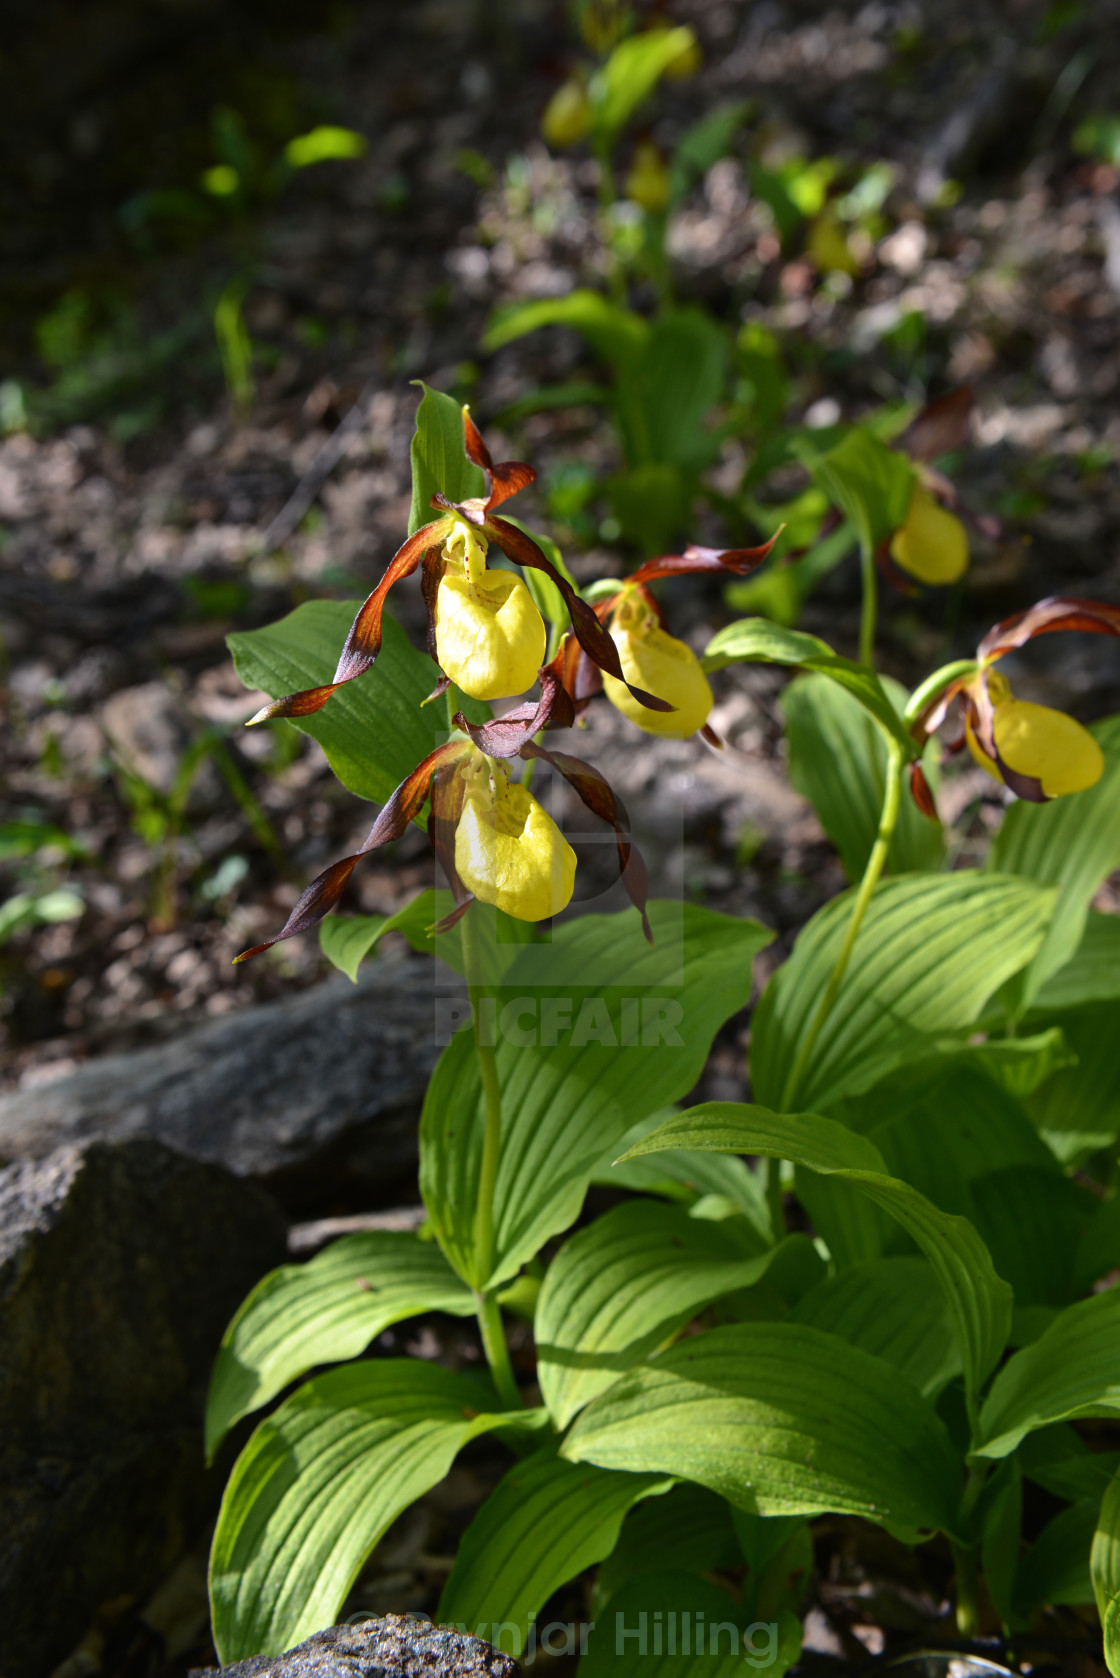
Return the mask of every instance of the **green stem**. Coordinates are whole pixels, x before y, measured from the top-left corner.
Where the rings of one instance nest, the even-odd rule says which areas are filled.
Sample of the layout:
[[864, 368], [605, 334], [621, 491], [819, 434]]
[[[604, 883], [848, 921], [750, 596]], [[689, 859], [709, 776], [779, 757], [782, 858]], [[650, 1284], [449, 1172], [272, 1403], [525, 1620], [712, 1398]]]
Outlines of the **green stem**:
[[905, 709], [904, 720], [909, 727], [927, 708], [954, 681], [974, 674], [977, 669], [976, 660], [957, 660], [943, 667], [931, 674], [912, 694]]
[[[954, 1561], [957, 1629], [962, 1636], [975, 1637], [979, 1630], [979, 1541], [961, 1542], [954, 1540], [951, 1545]], [[974, 1463], [970, 1468], [959, 1511], [959, 1523], [963, 1531], [969, 1531], [978, 1501], [990, 1471], [990, 1465], [986, 1463]]]
[[837, 999], [863, 919], [884, 867], [899, 813], [903, 769], [905, 764], [902, 747], [892, 738], [888, 743], [888, 763], [884, 798], [877, 837], [869, 857], [853, 906], [843, 943], [824, 994], [786, 1083], [782, 1104], [782, 1111], [791, 1112], [805, 1070], [824, 1024]]
[[867, 544], [862, 542], [860, 551], [862, 596], [859, 647], [859, 662], [868, 668], [874, 669], [875, 642], [878, 596], [878, 584], [873, 549]]
[[[469, 910], [460, 923], [462, 944], [475, 1043], [484, 1099], [484, 1130], [474, 1234], [477, 1275], [488, 1278], [494, 1263], [494, 1202], [501, 1143], [501, 1091], [494, 1046], [484, 1041], [481, 1029], [481, 1003], [487, 991], [482, 979], [477, 922]], [[515, 1382], [499, 1306], [493, 1295], [484, 1289], [475, 1291], [476, 1311], [483, 1347], [496, 1386], [507, 1409], [520, 1407], [521, 1401]]]

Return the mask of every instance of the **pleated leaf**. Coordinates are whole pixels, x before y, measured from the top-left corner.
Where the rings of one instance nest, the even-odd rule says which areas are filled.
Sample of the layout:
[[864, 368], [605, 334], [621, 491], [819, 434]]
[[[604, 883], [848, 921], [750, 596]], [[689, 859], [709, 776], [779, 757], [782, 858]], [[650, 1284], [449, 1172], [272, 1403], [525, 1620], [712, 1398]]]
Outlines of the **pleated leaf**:
[[1108, 1485], [1102, 1502], [1092, 1542], [1090, 1568], [1093, 1589], [1103, 1632], [1105, 1660], [1110, 1674], [1120, 1675], [1120, 1473]]
[[1120, 1289], [1113, 1289], [1066, 1308], [1040, 1338], [1014, 1355], [1002, 1369], [993, 1383], [980, 1415], [980, 1439], [975, 1454], [992, 1458], [1007, 1456], [1027, 1433], [1051, 1423], [1081, 1417], [1120, 1414]]
[[412, 497], [408, 530], [409, 536], [442, 514], [430, 505], [432, 494], [439, 491], [454, 503], [486, 494], [482, 470], [470, 461], [465, 454], [462, 408], [452, 397], [415, 380], [422, 393], [416, 416], [415, 429], [410, 448], [412, 476]]
[[1120, 1010], [1115, 999], [1061, 1012], [1058, 1016], [1064, 1037], [1077, 1065], [1060, 1070], [1026, 1102], [1028, 1113], [1051, 1151], [1070, 1169], [1096, 1151], [1111, 1146], [1120, 1133], [1120, 1066], [1115, 1033]]
[[910, 1539], [935, 1528], [952, 1530], [961, 1479], [960, 1461], [938, 1416], [909, 1380], [890, 1365], [824, 1331], [799, 1324], [750, 1323], [724, 1327], [677, 1342], [655, 1360], [627, 1374], [579, 1415], [560, 1450], [567, 1459], [635, 1473], [670, 1473], [704, 1484], [740, 1507], [765, 1515], [808, 1515], [830, 1511], [863, 1515]]
[[557, 1588], [611, 1553], [625, 1515], [636, 1501], [670, 1489], [672, 1477], [619, 1473], [564, 1461], [549, 1452], [540, 1452], [515, 1465], [501, 1480], [466, 1531], [439, 1604], [438, 1620], [473, 1633], [479, 1625], [514, 1627], [512, 1654], [522, 1653], [529, 1621]]
[[974, 1393], [992, 1369], [1006, 1342], [1011, 1320], [1012, 1290], [997, 1276], [983, 1241], [968, 1220], [943, 1213], [909, 1184], [886, 1174], [875, 1145], [833, 1120], [814, 1114], [778, 1115], [759, 1107], [729, 1103], [706, 1103], [683, 1112], [660, 1126], [631, 1150], [632, 1155], [655, 1153], [659, 1147], [689, 1147], [788, 1159], [804, 1170], [841, 1178], [900, 1223], [922, 1251], [937, 1275], [953, 1320], [967, 1386]]
[[714, 671], [734, 662], [769, 662], [821, 673], [845, 689], [884, 730], [898, 741], [909, 756], [913, 751], [913, 743], [878, 677], [873, 672], [834, 653], [827, 643], [812, 635], [783, 627], [763, 618], [751, 617], [730, 624], [721, 629], [707, 646], [702, 663], [707, 671]]
[[1089, 910], [1080, 942], [1069, 960], [1044, 982], [1034, 1000], [1033, 1006], [1043, 1013], [1057, 1012], [1097, 1002], [1115, 1000], [1120, 994], [1120, 916]]
[[598, 1613], [579, 1667], [580, 1678], [743, 1678], [744, 1672], [763, 1670], [773, 1678], [781, 1678], [801, 1651], [801, 1621], [783, 1604], [775, 1621], [750, 1622], [746, 1609], [712, 1581], [662, 1565], [629, 1578]]
[[1091, 727], [1105, 757], [1105, 771], [1094, 787], [1041, 805], [1021, 800], [1010, 807], [988, 853], [988, 868], [1004, 874], [1027, 877], [1059, 888], [1055, 911], [1045, 939], [1027, 969], [1012, 987], [1019, 1010], [1030, 1004], [1044, 982], [1074, 956], [1086, 927], [1091, 900], [1103, 880], [1120, 866], [1120, 717], [1109, 717]]
[[821, 1282], [793, 1307], [789, 1319], [824, 1329], [901, 1369], [925, 1396], [933, 1396], [961, 1370], [960, 1354], [946, 1297], [930, 1264], [924, 1259], [903, 1256], [883, 1258], [857, 1265]]
[[[824, 675], [809, 674], [796, 678], [783, 692], [780, 703], [786, 720], [791, 781], [812, 804], [828, 836], [836, 847], [850, 881], [861, 878], [877, 834], [887, 772], [887, 748], [881, 730], [874, 725], [858, 701]], [[908, 794], [904, 794], [886, 865], [891, 873], [928, 872], [938, 869], [944, 856], [944, 831], [940, 824], [925, 817]], [[882, 684], [901, 715], [907, 695], [900, 685], [882, 677]], [[924, 758], [926, 777], [937, 791], [936, 746], [930, 743]]]
[[493, 1001], [497, 1062], [502, 1094], [502, 1144], [495, 1196], [496, 1255], [492, 1276], [480, 1276], [473, 1241], [484, 1118], [477, 1057], [468, 1034], [460, 1034], [445, 1048], [429, 1086], [421, 1122], [421, 1190], [436, 1233], [453, 1267], [473, 1286], [502, 1281], [537, 1252], [546, 1239], [571, 1225], [606, 1150], [640, 1120], [686, 1092], [699, 1076], [718, 1026], [747, 1002], [754, 956], [772, 936], [754, 921], [725, 916], [690, 905], [654, 902], [648, 907], [656, 943], [646, 944], [636, 915], [586, 916], [554, 928], [551, 945], [520, 951]]
[[[396, 621], [384, 616], [382, 649], [372, 670], [337, 690], [320, 713], [289, 719], [291, 724], [320, 743], [335, 774], [350, 791], [380, 805], [447, 734], [442, 707], [420, 707], [437, 682], [439, 672], [431, 659], [413, 647]], [[227, 640], [239, 678], [249, 689], [261, 689], [273, 698], [330, 682], [360, 601], [308, 600], [279, 621], [263, 628], [231, 634]]]
[[639, 1199], [617, 1206], [568, 1240], [548, 1269], [537, 1304], [535, 1332], [540, 1390], [558, 1428], [564, 1428], [579, 1409], [720, 1295], [750, 1285], [764, 1273], [774, 1250], [747, 1258], [726, 1225], [691, 1218], [683, 1209]]
[[445, 1476], [458, 1450], [471, 1438], [511, 1419], [486, 1413], [496, 1407], [493, 1394], [481, 1383], [420, 1360], [371, 1360], [338, 1369], [309, 1381], [256, 1429], [236, 1464], [226, 1488], [214, 1536], [210, 1562], [211, 1609], [216, 1647], [223, 1665], [259, 1654], [278, 1654], [331, 1623], [368, 1554], [401, 1511]]
[[1091, 1556], [1099, 1510], [1095, 1502], [1077, 1502], [1060, 1512], [1046, 1525], [1020, 1560], [1015, 1587], [1015, 1608], [1024, 1619], [1032, 1610], [1045, 1605], [1085, 1605], [1094, 1602], [1094, 1586], [1091, 1569]]
[[751, 1062], [753, 1085], [760, 1102], [779, 1109], [816, 1109], [869, 1088], [913, 1055], [929, 1051], [929, 1033], [963, 1032], [975, 1022], [988, 996], [1032, 957], [1044, 936], [1055, 888], [1007, 877], [964, 871], [948, 875], [900, 877], [883, 882], [873, 897], [859, 933], [841, 991], [820, 1032], [807, 1063], [797, 1069], [799, 1052], [816, 1016], [845, 937], [852, 908], [851, 892], [832, 900], [802, 929], [790, 958], [771, 980], [754, 1015]]
[[206, 1420], [206, 1454], [211, 1458], [227, 1431], [243, 1416], [264, 1405], [292, 1381], [317, 1366], [357, 1357], [388, 1325], [424, 1311], [438, 1310], [465, 1317], [474, 1311], [473, 1295], [455, 1275], [438, 1247], [410, 1233], [367, 1232], [341, 1238], [305, 1264], [283, 1266], [265, 1276], [250, 1293], [226, 1330], [211, 1377]]

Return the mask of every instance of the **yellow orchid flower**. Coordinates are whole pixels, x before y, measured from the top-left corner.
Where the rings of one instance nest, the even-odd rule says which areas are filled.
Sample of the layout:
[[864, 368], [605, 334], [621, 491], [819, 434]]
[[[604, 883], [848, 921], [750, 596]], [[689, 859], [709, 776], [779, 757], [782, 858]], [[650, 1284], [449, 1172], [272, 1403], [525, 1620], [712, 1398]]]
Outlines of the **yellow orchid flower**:
[[650, 213], [655, 214], [664, 209], [669, 199], [671, 182], [669, 172], [656, 145], [647, 140], [637, 144], [631, 166], [624, 180], [624, 195]]
[[456, 520], [444, 541], [441, 555], [443, 569], [436, 594], [434, 616], [437, 662], [451, 681], [470, 697], [489, 701], [522, 693], [532, 685], [544, 660], [548, 638], [544, 622], [523, 580], [511, 571], [486, 568], [487, 540], [462, 520]]
[[534, 923], [561, 912], [571, 900], [577, 857], [550, 816], [524, 786], [510, 780], [507, 766], [482, 756], [467, 773], [463, 809], [455, 830], [454, 867], [464, 887], [478, 900], [492, 904], [517, 919]]
[[575, 145], [588, 134], [592, 112], [586, 89], [580, 80], [573, 78], [563, 84], [551, 97], [542, 118], [540, 131], [548, 145], [556, 149], [562, 149]]
[[1037, 636], [1065, 630], [1120, 636], [1120, 607], [1076, 597], [1050, 597], [994, 626], [978, 645], [976, 662], [967, 661], [945, 672], [947, 680], [935, 675], [936, 694], [915, 713], [911, 732], [921, 746], [943, 722], [954, 699], [964, 704], [964, 736], [951, 750], [966, 745], [977, 763], [1021, 798], [1038, 803], [1086, 790], [1100, 779], [1106, 763], [1095, 737], [1074, 719], [1050, 707], [1016, 698], [1007, 679], [993, 668], [997, 661]]
[[627, 718], [648, 733], [683, 736], [703, 728], [714, 703], [711, 687], [691, 647], [663, 630], [655, 607], [638, 587], [625, 588], [614, 610], [610, 630], [626, 680], [667, 700], [674, 708], [669, 712], [652, 711], [635, 700], [626, 685], [606, 673], [602, 678], [606, 696]]
[[961, 521], [952, 513], [942, 507], [921, 481], [915, 481], [905, 522], [890, 540], [890, 555], [899, 568], [918, 581], [931, 586], [946, 586], [958, 580], [967, 569], [969, 554], [967, 534]]

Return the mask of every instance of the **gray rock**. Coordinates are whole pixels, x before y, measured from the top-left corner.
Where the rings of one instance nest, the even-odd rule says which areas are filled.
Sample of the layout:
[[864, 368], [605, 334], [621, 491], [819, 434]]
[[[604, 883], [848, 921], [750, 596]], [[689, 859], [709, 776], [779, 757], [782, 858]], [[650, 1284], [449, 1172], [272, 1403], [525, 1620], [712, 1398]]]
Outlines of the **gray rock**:
[[219, 1669], [196, 1669], [188, 1678], [234, 1678], [518, 1678], [521, 1669], [515, 1660], [477, 1638], [404, 1616], [391, 1615], [362, 1624], [337, 1626], [321, 1631], [285, 1654], [271, 1657], [256, 1657]]
[[207, 1474], [202, 1459], [202, 1415], [210, 1369], [226, 1323], [251, 1286], [285, 1257], [285, 1220], [268, 1196], [217, 1167], [184, 1159], [154, 1141], [64, 1147], [41, 1161], [15, 1164], [0, 1173], [0, 1670], [6, 1678], [44, 1678], [77, 1642], [101, 1605], [127, 1594], [141, 1599], [157, 1585], [215, 1508], [227, 1464]]
[[418, 1112], [438, 1051], [431, 961], [406, 957], [382, 957], [365, 968], [357, 987], [340, 975], [295, 995], [221, 1016], [161, 1044], [93, 1059], [66, 1077], [0, 1099], [0, 1163], [42, 1157], [57, 1146], [96, 1136], [112, 1139], [151, 1137], [196, 1160], [209, 1161], [264, 1183], [293, 1213], [363, 1209], [405, 1198], [415, 1187]]

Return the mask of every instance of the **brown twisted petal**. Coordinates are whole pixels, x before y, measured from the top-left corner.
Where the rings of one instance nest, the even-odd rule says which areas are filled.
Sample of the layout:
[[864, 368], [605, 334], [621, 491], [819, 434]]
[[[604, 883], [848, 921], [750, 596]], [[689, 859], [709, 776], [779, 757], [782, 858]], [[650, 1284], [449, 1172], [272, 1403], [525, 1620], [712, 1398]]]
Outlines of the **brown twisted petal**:
[[393, 584], [415, 570], [426, 550], [441, 543], [452, 522], [445, 517], [424, 526], [406, 541], [392, 558], [377, 586], [360, 608], [350, 628], [331, 683], [282, 697], [265, 706], [249, 720], [249, 725], [280, 717], [299, 717], [319, 711], [339, 687], [361, 675], [373, 665], [380, 650], [382, 637], [381, 623], [385, 597]]
[[974, 392], [971, 385], [964, 385], [926, 406], [914, 419], [898, 441], [897, 446], [913, 459], [925, 462], [965, 447], [970, 439]]
[[922, 814], [932, 821], [940, 820], [931, 788], [920, 763], [916, 761], [910, 765], [910, 790], [915, 803]]
[[489, 512], [521, 491], [536, 479], [536, 471], [526, 463], [513, 461], [494, 464], [489, 451], [470, 414], [468, 407], [463, 405], [464, 447], [469, 459], [483, 470], [486, 481], [487, 496], [483, 506], [483, 512]]
[[558, 651], [546, 668], [549, 675], [559, 681], [573, 702], [574, 715], [582, 713], [593, 696], [602, 690], [602, 677], [598, 666], [587, 655], [573, 634], [568, 634], [564, 638]]
[[985, 663], [991, 662], [1037, 636], [1064, 630], [1120, 635], [1120, 606], [1094, 601], [1080, 597], [1060, 597], [1049, 597], [995, 625], [982, 640], [978, 648], [978, 658]]
[[557, 586], [569, 610], [574, 634], [587, 655], [601, 668], [629, 687], [631, 692], [646, 708], [669, 713], [675, 708], [667, 702], [625, 682], [617, 648], [592, 607], [585, 602], [545, 556], [536, 543], [522, 531], [499, 517], [487, 517], [484, 526], [486, 535], [519, 564], [543, 571]]
[[443, 570], [441, 548], [430, 547], [424, 552], [421, 571], [421, 591], [426, 613], [426, 646], [430, 657], [438, 665], [435, 618], [436, 599]]
[[629, 583], [638, 584], [674, 575], [728, 572], [741, 576], [753, 571], [768, 557], [784, 526], [767, 541], [759, 547], [723, 550], [690, 544], [682, 555], [665, 555], [648, 560], [641, 565], [625, 580]]
[[483, 724], [471, 724], [462, 713], [457, 713], [453, 719], [455, 726], [467, 734], [474, 744], [488, 756], [509, 759], [519, 754], [524, 742], [546, 726], [571, 727], [575, 714], [571, 698], [558, 678], [546, 667], [540, 671], [541, 697], [536, 703], [531, 701]]
[[374, 849], [401, 836], [422, 807], [429, 793], [429, 784], [434, 773], [469, 754], [470, 746], [466, 740], [452, 740], [436, 748], [395, 790], [379, 814], [367, 838], [355, 853], [331, 865], [312, 881], [294, 906], [284, 927], [273, 937], [239, 954], [234, 961], [239, 963], [318, 923], [335, 907], [358, 861]]
[[652, 946], [653, 937], [646, 909], [648, 897], [648, 876], [644, 860], [638, 848], [626, 835], [623, 828], [629, 826], [629, 820], [624, 807], [604, 778], [591, 765], [569, 754], [551, 752], [529, 740], [522, 747], [519, 755], [523, 758], [542, 758], [565, 778], [587, 808], [614, 829], [617, 842], [620, 876], [632, 903], [638, 909], [646, 939]]
[[[431, 778], [428, 832], [437, 860], [451, 888], [455, 901], [455, 919], [473, 899], [463, 884], [455, 867], [455, 833], [463, 808], [465, 793], [464, 778], [456, 761], [436, 769]], [[441, 920], [438, 930], [447, 930]]]

